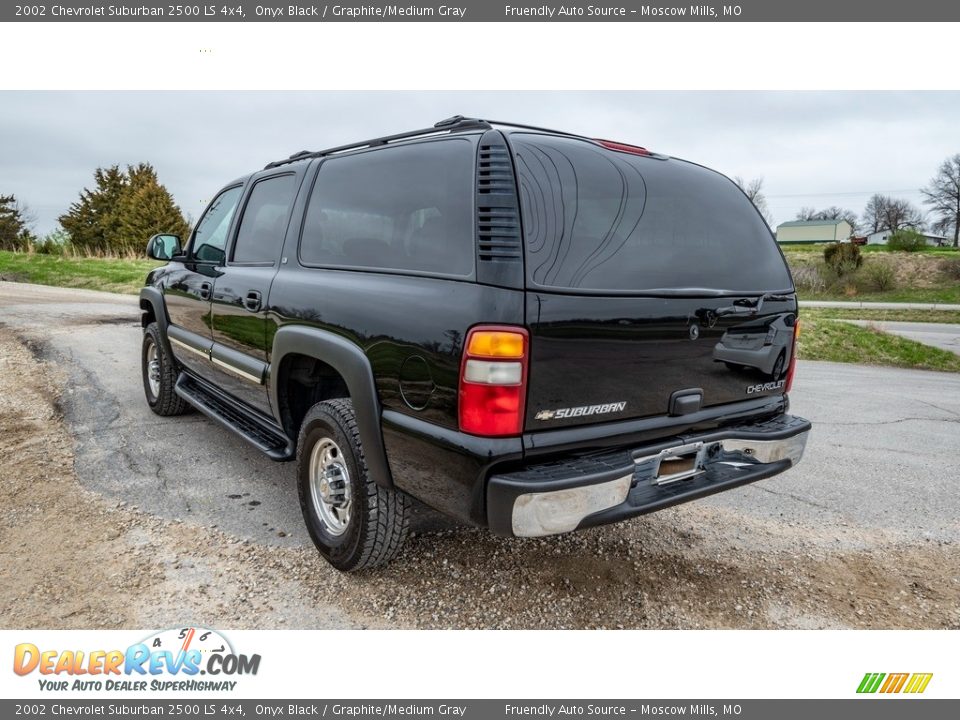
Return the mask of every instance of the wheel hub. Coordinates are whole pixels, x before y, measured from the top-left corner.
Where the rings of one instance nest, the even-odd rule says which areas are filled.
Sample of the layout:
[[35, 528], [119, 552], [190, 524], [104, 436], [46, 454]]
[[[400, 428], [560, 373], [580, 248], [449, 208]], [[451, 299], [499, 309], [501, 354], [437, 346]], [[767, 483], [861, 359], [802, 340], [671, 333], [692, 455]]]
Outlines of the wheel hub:
[[345, 532], [350, 522], [351, 494], [349, 472], [342, 452], [337, 444], [330, 438], [322, 438], [314, 447], [310, 457], [309, 476], [312, 499], [318, 517], [328, 532], [333, 535], [339, 535]]
[[155, 398], [159, 396], [160, 390], [160, 382], [161, 378], [160, 365], [156, 344], [151, 342], [147, 350], [147, 378], [151, 394]]

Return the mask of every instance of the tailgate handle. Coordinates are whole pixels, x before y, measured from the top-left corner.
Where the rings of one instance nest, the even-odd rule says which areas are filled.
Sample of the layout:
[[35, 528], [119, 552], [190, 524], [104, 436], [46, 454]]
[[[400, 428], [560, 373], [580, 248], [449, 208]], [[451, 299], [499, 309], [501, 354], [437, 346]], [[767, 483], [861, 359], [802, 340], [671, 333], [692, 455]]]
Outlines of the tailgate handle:
[[668, 413], [672, 416], [678, 416], [691, 414], [697, 412], [701, 409], [703, 396], [703, 390], [699, 387], [676, 391], [670, 395]]

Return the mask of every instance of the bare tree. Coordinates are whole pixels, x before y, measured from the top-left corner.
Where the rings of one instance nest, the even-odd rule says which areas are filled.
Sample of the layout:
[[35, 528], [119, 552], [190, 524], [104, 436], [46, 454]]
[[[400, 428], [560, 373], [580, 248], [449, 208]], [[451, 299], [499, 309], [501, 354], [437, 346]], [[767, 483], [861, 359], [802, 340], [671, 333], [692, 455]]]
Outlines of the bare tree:
[[921, 229], [924, 225], [922, 212], [907, 200], [893, 198], [880, 194], [874, 194], [867, 203], [862, 217], [864, 226], [873, 233], [885, 230], [897, 231], [903, 228], [910, 228]]
[[756, 178], [746, 181], [741, 176], [735, 176], [734, 181], [741, 189], [756, 207], [766, 221], [768, 225], [772, 225], [773, 221], [765, 195], [763, 191], [763, 178]]
[[848, 209], [835, 206], [830, 207], [820, 210], [810, 207], [802, 207], [795, 218], [802, 221], [833, 220], [845, 220], [850, 224], [852, 229], [856, 230], [858, 223], [858, 218], [855, 212]]
[[32, 228], [37, 223], [38, 217], [31, 207], [25, 202], [18, 199], [16, 202], [16, 207], [19, 212], [20, 216], [24, 223], [28, 228]]
[[943, 161], [936, 174], [927, 187], [921, 190], [925, 198], [924, 203], [931, 206], [933, 212], [937, 217], [934, 227], [941, 232], [948, 233], [952, 231], [954, 248], [960, 246], [960, 154], [956, 154]]
[[886, 196], [879, 194], [874, 194], [868, 202], [864, 210], [862, 217], [865, 228], [871, 233], [876, 233], [885, 228], [883, 227], [886, 206], [889, 200]]

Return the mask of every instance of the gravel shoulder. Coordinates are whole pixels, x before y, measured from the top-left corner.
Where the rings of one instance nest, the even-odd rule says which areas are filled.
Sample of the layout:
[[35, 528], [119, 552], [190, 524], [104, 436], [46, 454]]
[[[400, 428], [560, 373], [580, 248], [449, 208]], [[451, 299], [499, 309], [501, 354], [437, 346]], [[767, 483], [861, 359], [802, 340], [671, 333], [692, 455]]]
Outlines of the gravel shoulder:
[[74, 442], [64, 423], [58, 394], [65, 374], [42, 359], [42, 347], [0, 328], [0, 529], [0, 608], [0, 628], [127, 628], [166, 627], [185, 622], [208, 623], [215, 619], [219, 624], [237, 628], [282, 627], [360, 627], [382, 625], [374, 618], [363, 618], [313, 596], [313, 588], [299, 580], [317, 561], [297, 553], [272, 553], [213, 529], [164, 520], [82, 488], [74, 472]]
[[[555, 538], [508, 541], [468, 527], [418, 533], [395, 563], [385, 569], [345, 577], [328, 567], [318, 556], [297, 519], [291, 466], [268, 463], [198, 416], [162, 420], [142, 413], [138, 368], [105, 348], [137, 342], [136, 309], [96, 304], [64, 328], [61, 313], [77, 313], [77, 307], [52, 294], [46, 307], [0, 310], [0, 608], [1, 628], [143, 628], [195, 622], [222, 628], [960, 628], [960, 561], [956, 515], [930, 516], [932, 502], [957, 489], [954, 480], [930, 477], [929, 495], [906, 505], [865, 468], [888, 426], [918, 433], [912, 447], [944, 423], [955, 433], [956, 412], [932, 408], [924, 416], [900, 417], [890, 408], [849, 407], [848, 412], [871, 413], [866, 430], [840, 417], [822, 419], [818, 449], [793, 474], [618, 525]], [[234, 499], [215, 478], [208, 485], [201, 469], [228, 455], [247, 470]], [[814, 378], [844, 372], [843, 366], [812, 364], [796, 400], [801, 415], [818, 404], [812, 388]], [[136, 434], [147, 434], [181, 466], [198, 470], [165, 475]], [[88, 334], [98, 340], [100, 368], [92, 368], [80, 342]], [[818, 476], [851, 480], [829, 484], [820, 496], [801, 487]], [[903, 477], [928, 476], [907, 457], [895, 470]], [[879, 382], [896, 394], [901, 371], [885, 371]], [[118, 397], [128, 399], [134, 414], [124, 419], [114, 406]], [[950, 377], [927, 373], [932, 387]], [[196, 449], [189, 442], [201, 434], [205, 442]]]

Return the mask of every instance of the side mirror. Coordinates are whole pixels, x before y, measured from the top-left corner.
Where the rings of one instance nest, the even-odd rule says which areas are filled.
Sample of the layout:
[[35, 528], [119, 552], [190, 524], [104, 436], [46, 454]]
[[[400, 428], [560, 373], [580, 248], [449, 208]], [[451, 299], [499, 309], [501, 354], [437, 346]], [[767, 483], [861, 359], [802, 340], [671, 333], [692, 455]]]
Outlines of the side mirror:
[[156, 234], [149, 239], [147, 246], [147, 256], [152, 259], [163, 261], [168, 261], [178, 255], [182, 254], [180, 239], [177, 235], [169, 234]]

